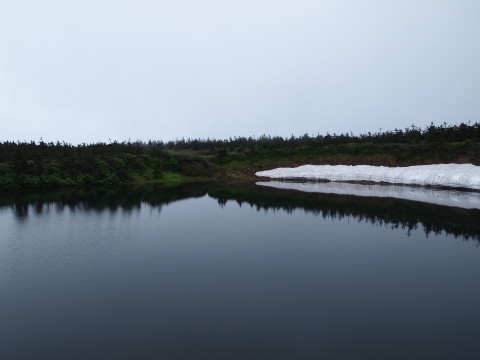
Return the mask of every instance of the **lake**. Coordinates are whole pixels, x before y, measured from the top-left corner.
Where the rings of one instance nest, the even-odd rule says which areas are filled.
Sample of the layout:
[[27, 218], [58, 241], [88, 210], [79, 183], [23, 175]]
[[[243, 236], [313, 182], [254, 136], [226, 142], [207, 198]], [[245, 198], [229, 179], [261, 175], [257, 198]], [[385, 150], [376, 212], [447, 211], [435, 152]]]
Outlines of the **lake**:
[[56, 191], [3, 193], [0, 197], [0, 359], [378, 359], [477, 359], [480, 352], [480, 210], [391, 198], [302, 192], [252, 184], [190, 184], [171, 187], [148, 186], [113, 189], [67, 189]]

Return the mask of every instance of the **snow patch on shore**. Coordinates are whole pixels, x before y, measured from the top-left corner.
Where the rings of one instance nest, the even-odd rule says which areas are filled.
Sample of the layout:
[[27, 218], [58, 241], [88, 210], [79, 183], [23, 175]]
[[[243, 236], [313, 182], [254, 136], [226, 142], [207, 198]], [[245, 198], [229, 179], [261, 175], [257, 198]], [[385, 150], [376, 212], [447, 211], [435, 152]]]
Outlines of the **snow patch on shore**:
[[480, 190], [480, 166], [475, 166], [471, 164], [437, 164], [435, 165], [425, 165], [405, 167], [392, 167], [361, 165], [354, 166], [340, 165], [306, 165], [293, 168], [279, 168], [271, 170], [257, 172], [256, 176], [280, 179], [304, 179], [338, 181], [346, 182], [351, 181], [359, 181], [378, 182], [396, 184], [455, 187], [474, 189]]
[[428, 203], [446, 206], [458, 207], [468, 209], [480, 209], [480, 193], [454, 190], [450, 190], [396, 185], [356, 184], [333, 182], [316, 183], [312, 182], [303, 183], [291, 182], [271, 181], [269, 182], [257, 182], [256, 185], [270, 187], [280, 189], [293, 190], [312, 193], [316, 193], [359, 196], [364, 197], [371, 197], [394, 198]]

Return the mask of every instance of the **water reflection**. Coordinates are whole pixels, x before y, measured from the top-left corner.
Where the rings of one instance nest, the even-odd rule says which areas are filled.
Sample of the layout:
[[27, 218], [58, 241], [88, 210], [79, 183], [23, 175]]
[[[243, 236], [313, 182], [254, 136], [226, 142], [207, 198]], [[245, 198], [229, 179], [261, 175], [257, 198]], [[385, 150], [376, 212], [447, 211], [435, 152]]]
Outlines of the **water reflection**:
[[395, 198], [447, 206], [461, 207], [467, 209], [480, 209], [480, 192], [476, 191], [462, 191], [451, 189], [433, 187], [407, 186], [379, 184], [364, 184], [340, 182], [303, 182], [281, 181], [271, 181], [267, 182], [257, 182], [256, 185], [271, 187], [279, 189], [295, 190], [305, 192], [344, 195], [348, 195], [368, 197]]
[[[84, 189], [64, 189], [59, 191], [25, 192], [4, 193], [0, 197], [0, 208], [10, 207], [14, 211], [17, 220], [21, 221], [29, 216], [40, 214], [51, 210], [60, 211], [66, 208], [73, 212], [80, 210], [86, 212], [108, 211], [114, 213], [119, 210], [126, 214], [131, 214], [141, 208], [142, 204], [147, 204], [157, 211], [161, 211], [162, 206], [184, 199], [201, 197], [207, 195], [216, 200], [221, 207], [228, 201], [234, 201], [241, 206], [245, 204], [254, 207], [259, 211], [276, 211], [280, 210], [289, 212], [300, 209], [324, 218], [342, 218], [349, 217], [357, 221], [405, 229], [409, 231], [421, 227], [427, 235], [431, 233], [438, 234], [442, 232], [466, 239], [480, 240], [480, 209], [476, 209], [438, 205], [443, 203], [454, 204], [463, 197], [465, 207], [474, 207], [479, 195], [475, 194], [444, 192], [421, 188], [409, 189], [388, 189], [392, 197], [383, 198], [352, 196], [352, 187], [348, 188], [343, 184], [328, 187], [328, 193], [302, 192], [297, 191], [299, 186], [305, 189], [305, 185], [272, 182], [265, 186], [258, 186], [254, 184], [205, 183], [195, 184], [186, 184], [169, 187], [154, 186], [130, 187], [103, 189], [98, 188]], [[412, 201], [394, 198], [394, 191], [410, 192], [412, 200], [427, 198], [440, 204]], [[382, 189], [368, 189], [360, 185], [355, 185], [355, 191], [359, 186], [368, 195], [369, 191], [381, 191]], [[312, 185], [317, 191], [320, 185]]]
[[190, 184], [186, 186], [177, 186], [169, 188], [154, 186], [114, 188], [70, 188], [53, 191], [23, 191], [0, 194], [0, 207], [8, 207], [12, 208], [18, 220], [24, 220], [30, 213], [41, 214], [53, 206], [59, 211], [67, 208], [73, 212], [77, 211], [92, 212], [107, 210], [111, 212], [121, 211], [128, 213], [139, 210], [142, 204], [146, 203], [159, 210], [162, 206], [179, 200], [204, 196], [207, 192], [208, 187], [204, 184]]
[[445, 231], [461, 238], [479, 238], [479, 210], [442, 206], [402, 200], [309, 193], [245, 184], [186, 184], [169, 188], [153, 186], [112, 189], [68, 189], [52, 192], [5, 193], [0, 199], [0, 345], [1, 359], [277, 359], [403, 359], [407, 358], [472, 359], [478, 354], [480, 284], [476, 276], [480, 271], [480, 255], [473, 242], [452, 241], [443, 234], [426, 240], [421, 231], [412, 231], [410, 238], [388, 227], [421, 228], [429, 232]]

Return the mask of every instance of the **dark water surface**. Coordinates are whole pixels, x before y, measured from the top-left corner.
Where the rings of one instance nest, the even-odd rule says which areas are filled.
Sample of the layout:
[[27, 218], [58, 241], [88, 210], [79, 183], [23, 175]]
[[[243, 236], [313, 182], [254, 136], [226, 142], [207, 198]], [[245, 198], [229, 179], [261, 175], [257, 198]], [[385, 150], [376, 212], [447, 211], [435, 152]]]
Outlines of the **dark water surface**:
[[480, 211], [433, 205], [395, 199], [359, 198], [352, 196], [309, 194], [249, 185], [224, 185], [202, 184], [167, 188], [152, 187], [111, 190], [70, 190], [46, 193], [12, 193], [0, 195], [0, 359], [478, 359], [480, 354]]

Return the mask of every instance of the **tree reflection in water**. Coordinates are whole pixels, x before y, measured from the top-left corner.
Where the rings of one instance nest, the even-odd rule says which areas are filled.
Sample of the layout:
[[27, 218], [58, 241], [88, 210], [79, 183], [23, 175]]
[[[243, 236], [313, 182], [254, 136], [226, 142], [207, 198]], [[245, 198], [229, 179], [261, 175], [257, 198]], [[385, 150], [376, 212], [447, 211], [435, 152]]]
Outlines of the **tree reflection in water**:
[[240, 205], [246, 204], [260, 211], [285, 211], [289, 213], [295, 210], [301, 210], [325, 218], [340, 219], [349, 217], [359, 222], [369, 222], [375, 225], [387, 226], [404, 229], [408, 232], [421, 227], [426, 234], [444, 232], [457, 238], [480, 241], [480, 210], [438, 205], [391, 198], [360, 197], [351, 195], [339, 195], [301, 192], [292, 190], [270, 188], [248, 183], [198, 183], [164, 187], [156, 185], [111, 188], [72, 188], [53, 191], [32, 191], [1, 193], [0, 198], [0, 208], [11, 208], [20, 222], [30, 216], [34, 216], [53, 209], [60, 211], [67, 208], [74, 212], [79, 210], [88, 212], [103, 211], [115, 212], [119, 210], [127, 214], [138, 211], [144, 203], [160, 211], [163, 206], [179, 200], [201, 197], [207, 195], [217, 200], [221, 207], [229, 201], [234, 201]]

